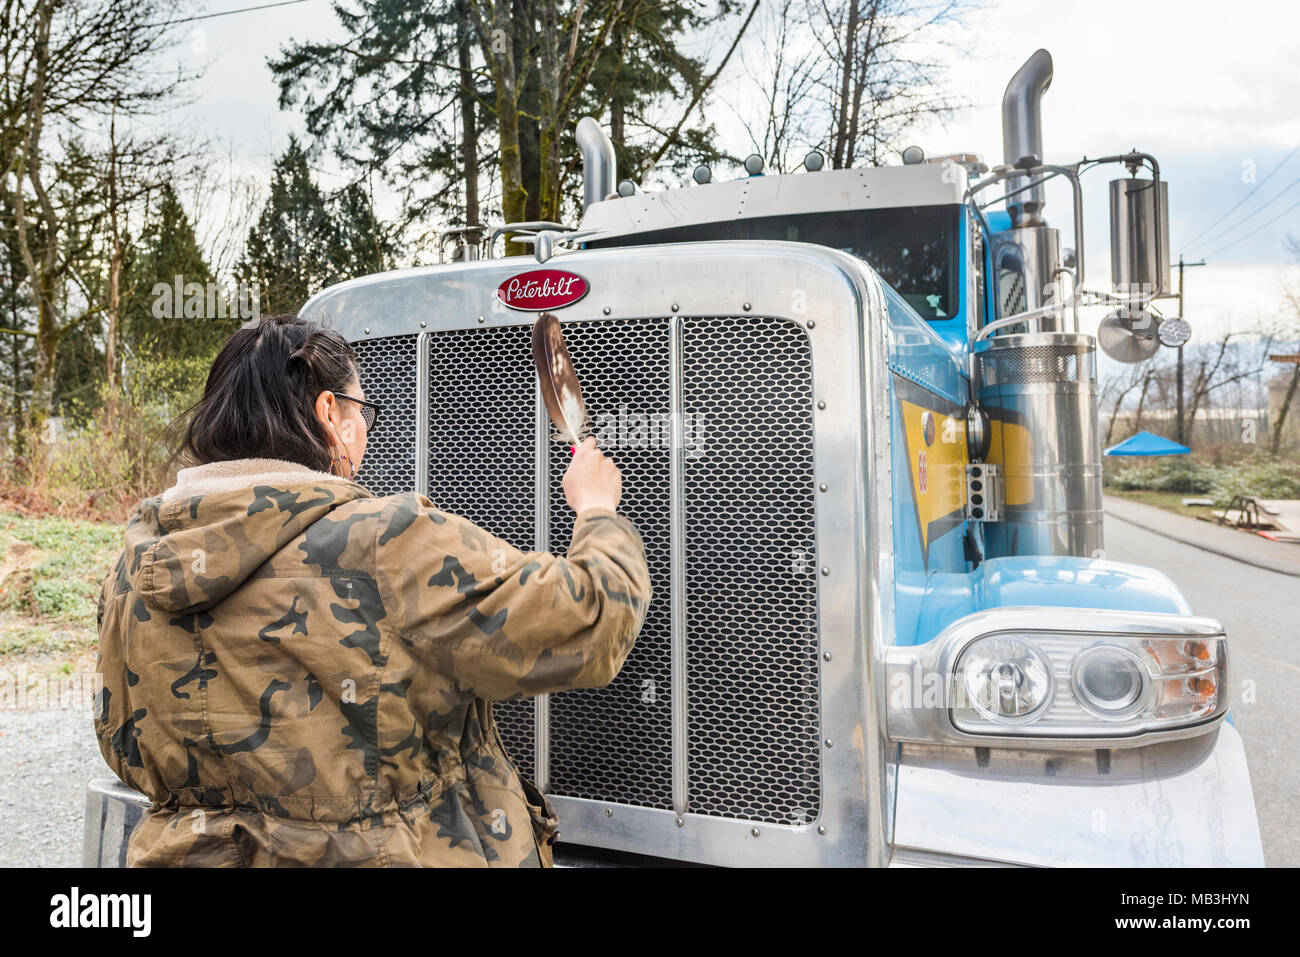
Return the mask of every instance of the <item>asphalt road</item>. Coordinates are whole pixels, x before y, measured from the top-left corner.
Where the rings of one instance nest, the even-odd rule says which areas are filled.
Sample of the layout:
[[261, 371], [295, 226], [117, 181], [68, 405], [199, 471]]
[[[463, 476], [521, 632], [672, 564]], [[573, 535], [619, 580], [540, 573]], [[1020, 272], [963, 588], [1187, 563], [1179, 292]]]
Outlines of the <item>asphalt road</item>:
[[[1104, 529], [1106, 558], [1146, 565], [1162, 570], [1180, 587], [1195, 613], [1219, 619], [1228, 634], [1234, 695], [1232, 707], [1233, 719], [1242, 736], [1255, 794], [1266, 863], [1270, 866], [1300, 866], [1300, 835], [1295, 824], [1300, 817], [1300, 749], [1297, 745], [1300, 717], [1300, 578], [1258, 568], [1153, 534], [1109, 516]], [[1253, 683], [1253, 703], [1246, 694], [1251, 689]]]

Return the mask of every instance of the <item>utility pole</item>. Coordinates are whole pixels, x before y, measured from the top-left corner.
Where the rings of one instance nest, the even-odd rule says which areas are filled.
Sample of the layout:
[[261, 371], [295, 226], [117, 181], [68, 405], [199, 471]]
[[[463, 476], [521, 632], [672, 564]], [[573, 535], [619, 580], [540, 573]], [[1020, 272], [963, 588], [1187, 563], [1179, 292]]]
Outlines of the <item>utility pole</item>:
[[[1185, 436], [1184, 415], [1185, 404], [1184, 395], [1184, 345], [1179, 345], [1177, 349], [1176, 382], [1176, 433], [1175, 440], [1181, 444], [1186, 444]], [[1180, 253], [1178, 264], [1178, 316], [1185, 321], [1184, 300], [1184, 268], [1206, 265], [1205, 259], [1192, 263], [1185, 263]]]

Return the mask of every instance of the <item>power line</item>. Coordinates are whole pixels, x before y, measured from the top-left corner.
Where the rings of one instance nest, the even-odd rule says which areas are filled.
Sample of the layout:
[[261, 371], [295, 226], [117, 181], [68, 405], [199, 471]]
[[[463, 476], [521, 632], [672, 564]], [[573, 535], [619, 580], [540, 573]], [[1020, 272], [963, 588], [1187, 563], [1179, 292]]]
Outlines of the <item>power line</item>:
[[1202, 246], [1222, 239], [1232, 232], [1244, 225], [1260, 213], [1266, 211], [1284, 195], [1297, 185], [1300, 185], [1300, 178], [1297, 178], [1260, 206], [1255, 209], [1236, 223], [1197, 244]]
[[217, 12], [161, 22], [147, 25], [154, 28], [181, 24], [222, 17], [308, 2], [310, 0], [278, 0], [278, 2], [269, 3], [226, 11]]
[[1300, 200], [1296, 203], [1284, 210], [1276, 216], [1262, 224], [1243, 236], [1226, 245], [1206, 255], [1212, 256], [1229, 249], [1248, 238], [1254, 235], [1295, 209], [1300, 208]]
[[1198, 234], [1191, 240], [1183, 246], [1184, 249], [1188, 248], [1203, 236], [1214, 228], [1250, 198], [1256, 192], [1300, 150], [1300, 146], [1297, 146], [1261, 181], [1239, 201], [1213, 223]]

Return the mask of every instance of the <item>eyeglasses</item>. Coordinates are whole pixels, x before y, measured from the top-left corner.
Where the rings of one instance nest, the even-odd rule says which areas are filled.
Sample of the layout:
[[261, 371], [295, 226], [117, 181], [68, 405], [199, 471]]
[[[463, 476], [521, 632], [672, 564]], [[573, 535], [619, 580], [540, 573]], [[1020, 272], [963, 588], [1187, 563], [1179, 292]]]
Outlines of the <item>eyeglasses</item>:
[[371, 430], [377, 420], [379, 414], [382, 410], [382, 406], [376, 403], [335, 392], [334, 395], [339, 398], [347, 399], [360, 405], [362, 418], [367, 432]]

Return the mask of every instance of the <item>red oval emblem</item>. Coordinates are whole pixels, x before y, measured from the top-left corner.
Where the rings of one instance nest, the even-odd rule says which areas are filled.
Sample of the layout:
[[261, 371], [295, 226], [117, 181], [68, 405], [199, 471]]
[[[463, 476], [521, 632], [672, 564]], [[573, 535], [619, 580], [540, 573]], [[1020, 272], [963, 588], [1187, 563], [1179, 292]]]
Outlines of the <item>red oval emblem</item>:
[[508, 308], [531, 311], [541, 311], [561, 308], [572, 304], [583, 298], [589, 290], [589, 285], [583, 277], [567, 271], [555, 269], [538, 269], [516, 275], [499, 284], [497, 296]]

